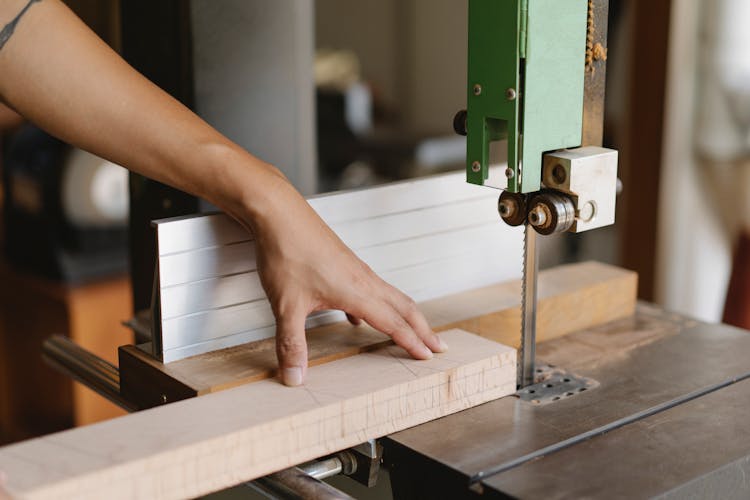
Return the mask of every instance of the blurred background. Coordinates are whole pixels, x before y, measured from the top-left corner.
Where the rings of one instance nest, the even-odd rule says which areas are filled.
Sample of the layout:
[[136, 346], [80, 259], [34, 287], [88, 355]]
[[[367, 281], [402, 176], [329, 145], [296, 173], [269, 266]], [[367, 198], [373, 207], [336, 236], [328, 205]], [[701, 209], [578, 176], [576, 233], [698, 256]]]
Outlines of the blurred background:
[[[451, 131], [453, 115], [466, 107], [467, 0], [162, 0], [67, 0], [67, 4], [132, 65], [243, 147], [280, 167], [305, 195], [361, 187], [464, 168], [465, 142]], [[543, 266], [593, 258], [639, 271], [639, 297], [708, 322], [724, 321], [750, 328], [750, 196], [750, 4], [744, 0], [611, 0], [605, 145], [620, 150], [620, 175], [624, 188], [618, 199], [618, 221], [614, 227], [578, 236], [566, 235], [544, 241]], [[104, 358], [116, 363], [116, 347], [134, 339], [120, 323], [149, 306], [153, 274], [153, 240], [149, 220], [212, 209], [206, 204], [57, 141], [0, 106], [0, 205], [2, 209], [0, 268], [0, 444], [111, 417], [122, 411], [46, 366], [39, 355], [42, 341], [53, 333], [65, 335]]]

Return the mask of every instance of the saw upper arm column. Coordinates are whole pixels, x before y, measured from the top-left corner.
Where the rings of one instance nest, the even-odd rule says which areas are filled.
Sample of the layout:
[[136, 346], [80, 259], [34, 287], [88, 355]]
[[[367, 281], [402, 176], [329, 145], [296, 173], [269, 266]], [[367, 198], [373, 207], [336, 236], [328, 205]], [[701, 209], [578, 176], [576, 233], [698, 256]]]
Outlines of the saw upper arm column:
[[[414, 357], [425, 358], [446, 348], [408, 297], [380, 279], [345, 246], [276, 168], [262, 161], [237, 146], [129, 66], [77, 18], [60, 0], [42, 0], [31, 3], [17, 22], [0, 53], [0, 99], [34, 123], [63, 140], [144, 175], [206, 199], [225, 210], [254, 233], [260, 277], [277, 319], [277, 348], [282, 378], [286, 384], [297, 385], [303, 382], [308, 363], [304, 328], [306, 315], [318, 310], [339, 309], [391, 336]], [[0, 0], [0, 26], [12, 22], [27, 5], [28, 0]]]

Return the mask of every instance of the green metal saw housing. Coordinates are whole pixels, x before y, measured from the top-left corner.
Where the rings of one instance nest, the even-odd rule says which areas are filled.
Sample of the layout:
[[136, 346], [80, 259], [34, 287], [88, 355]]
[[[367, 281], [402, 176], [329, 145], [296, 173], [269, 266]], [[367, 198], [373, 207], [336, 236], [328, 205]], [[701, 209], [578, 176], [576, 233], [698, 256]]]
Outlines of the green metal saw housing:
[[469, 38], [467, 112], [467, 181], [483, 186], [489, 177], [490, 142], [507, 139], [508, 161], [508, 192], [529, 193], [540, 190], [543, 153], [581, 146], [582, 137], [587, 26], [590, 0], [469, 0]]

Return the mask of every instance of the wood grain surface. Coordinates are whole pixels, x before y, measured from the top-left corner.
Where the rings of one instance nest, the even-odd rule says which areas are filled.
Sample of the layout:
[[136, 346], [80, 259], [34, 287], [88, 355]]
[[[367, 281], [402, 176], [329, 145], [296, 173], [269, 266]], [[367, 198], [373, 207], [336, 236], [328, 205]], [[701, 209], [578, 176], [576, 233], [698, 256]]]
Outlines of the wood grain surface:
[[229, 487], [251, 479], [513, 393], [516, 380], [516, 350], [459, 330], [441, 333], [452, 349], [427, 361], [411, 360], [404, 351], [392, 345], [310, 368], [305, 386], [289, 388], [271, 379], [137, 413], [109, 421], [0, 448], [0, 470], [7, 472], [7, 487], [11, 494], [30, 499], [66, 498], [87, 499], [147, 498], [158, 499], [194, 497]]

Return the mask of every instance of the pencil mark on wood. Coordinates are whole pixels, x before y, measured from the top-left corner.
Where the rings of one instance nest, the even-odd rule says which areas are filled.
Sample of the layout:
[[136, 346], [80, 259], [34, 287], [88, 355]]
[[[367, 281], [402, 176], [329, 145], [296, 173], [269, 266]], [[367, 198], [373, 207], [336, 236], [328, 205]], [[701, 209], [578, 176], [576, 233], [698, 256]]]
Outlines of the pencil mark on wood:
[[[442, 334], [452, 346], [453, 363], [437, 357], [417, 364], [437, 369], [416, 373], [384, 347], [374, 352], [311, 367], [308, 372], [307, 398], [298, 390], [268, 379], [200, 397], [161, 406], [148, 411], [0, 449], [0, 468], [8, 474], [8, 490], [15, 496], [35, 499], [58, 498], [107, 498], [115, 493], [123, 498], [195, 497], [345, 448], [512, 393], [515, 379], [515, 357], [505, 356], [510, 362], [498, 365], [497, 358], [514, 350], [456, 329]], [[35, 457], [33, 466], [17, 459], [17, 455]], [[388, 369], [396, 366], [395, 359], [406, 369]], [[461, 386], [449, 392], [448, 385]]]

